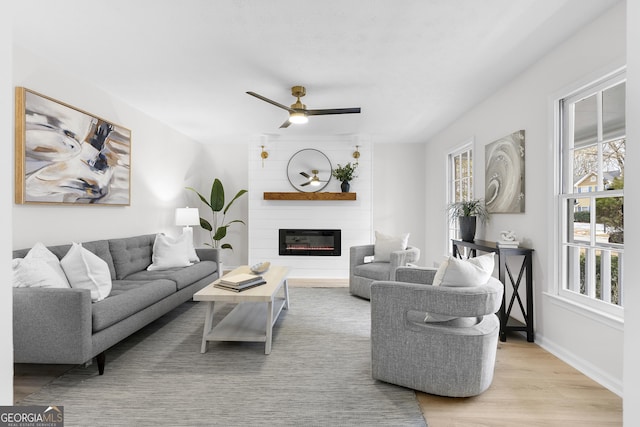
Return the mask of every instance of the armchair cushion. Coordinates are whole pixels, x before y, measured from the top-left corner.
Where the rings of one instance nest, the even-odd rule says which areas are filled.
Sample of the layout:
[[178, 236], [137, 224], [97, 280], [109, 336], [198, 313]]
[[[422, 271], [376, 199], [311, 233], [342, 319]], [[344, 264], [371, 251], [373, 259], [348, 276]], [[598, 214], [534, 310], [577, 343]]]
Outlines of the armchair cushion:
[[374, 261], [379, 262], [389, 262], [391, 258], [391, 252], [400, 251], [407, 249], [409, 237], [409, 232], [399, 236], [394, 236], [388, 235], [375, 231], [376, 241], [375, 240]]
[[388, 262], [372, 262], [369, 263], [358, 265], [354, 268], [354, 271], [357, 276], [363, 277], [374, 280], [390, 280], [390, 266]]

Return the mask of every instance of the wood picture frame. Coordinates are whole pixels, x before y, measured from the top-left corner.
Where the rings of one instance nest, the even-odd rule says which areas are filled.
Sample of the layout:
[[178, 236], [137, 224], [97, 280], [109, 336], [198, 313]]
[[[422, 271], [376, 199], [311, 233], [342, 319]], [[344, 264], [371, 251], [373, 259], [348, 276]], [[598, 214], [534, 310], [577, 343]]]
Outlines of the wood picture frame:
[[131, 130], [49, 97], [23, 87], [16, 87], [15, 94], [16, 103], [15, 116], [15, 203], [20, 204], [55, 204], [78, 205], [130, 206], [131, 160]]

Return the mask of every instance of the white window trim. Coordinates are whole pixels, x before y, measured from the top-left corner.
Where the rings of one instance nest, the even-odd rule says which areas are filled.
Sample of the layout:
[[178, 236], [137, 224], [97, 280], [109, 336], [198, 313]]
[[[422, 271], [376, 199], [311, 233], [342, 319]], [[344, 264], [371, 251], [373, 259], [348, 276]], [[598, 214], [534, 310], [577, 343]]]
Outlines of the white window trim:
[[[452, 202], [452, 195], [451, 180], [452, 172], [451, 157], [456, 156], [470, 150], [473, 156], [472, 161], [472, 166], [471, 175], [473, 180], [473, 184], [470, 189], [473, 196], [475, 194], [476, 176], [476, 165], [475, 142], [475, 137], [472, 136], [450, 150], [446, 154], [445, 162], [446, 166], [445, 171], [445, 195], [446, 207]], [[444, 246], [445, 250], [443, 255], [446, 257], [451, 255], [451, 243], [449, 231], [449, 217], [445, 209], [444, 216], [445, 231], [444, 236], [445, 244]]]
[[559, 214], [561, 189], [562, 185], [559, 166], [562, 159], [562, 146], [559, 137], [562, 125], [560, 118], [560, 101], [569, 98], [591, 86], [594, 81], [613, 78], [617, 75], [626, 74], [626, 62], [620, 58], [613, 66], [590, 74], [579, 81], [560, 90], [549, 96], [549, 114], [548, 139], [549, 143], [548, 160], [552, 168], [548, 175], [548, 187], [551, 200], [548, 221], [551, 225], [548, 229], [548, 265], [550, 269], [549, 275], [550, 279], [544, 294], [564, 303], [564, 305], [591, 317], [597, 316], [618, 322], [624, 322], [624, 308], [608, 304], [562, 289], [562, 275], [560, 245], [561, 234], [563, 229], [561, 215]]

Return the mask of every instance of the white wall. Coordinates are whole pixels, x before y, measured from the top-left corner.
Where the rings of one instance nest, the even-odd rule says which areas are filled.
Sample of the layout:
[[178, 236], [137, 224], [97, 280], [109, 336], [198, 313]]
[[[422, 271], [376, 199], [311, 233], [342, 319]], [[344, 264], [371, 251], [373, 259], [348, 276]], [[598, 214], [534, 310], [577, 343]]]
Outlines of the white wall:
[[[425, 227], [439, 226], [441, 224], [430, 224], [425, 221], [424, 213], [427, 196], [433, 189], [432, 183], [425, 180], [426, 172], [429, 163], [425, 162], [425, 144], [374, 144], [373, 173], [373, 229], [388, 234], [395, 235], [410, 232], [409, 244], [420, 249], [422, 253], [431, 242], [427, 243], [425, 239]], [[424, 255], [415, 264], [427, 266], [424, 262]]]
[[535, 249], [533, 261], [536, 342], [600, 382], [618, 394], [622, 394], [622, 359], [623, 335], [622, 324], [591, 316], [583, 310], [570, 310], [556, 299], [546, 296], [545, 292], [552, 290], [556, 280], [552, 272], [552, 214], [551, 179], [553, 175], [550, 114], [551, 96], [586, 76], [616, 64], [624, 64], [625, 52], [625, 6], [622, 2], [557, 48], [512, 82], [460, 118], [428, 143], [425, 160], [428, 165], [426, 181], [433, 192], [426, 205], [426, 222], [434, 226], [426, 229], [426, 241], [430, 243], [424, 255], [424, 262], [429, 264], [440, 259], [446, 252], [445, 224], [442, 212], [444, 208], [445, 170], [447, 152], [471, 136], [475, 137], [474, 158], [475, 195], [484, 196], [484, 146], [499, 138], [521, 129], [526, 130], [526, 212], [522, 214], [495, 214], [479, 237], [497, 241], [500, 230], [510, 229], [515, 231], [525, 246]]
[[[640, 329], [640, 287], [637, 286], [640, 278], [640, 262], [628, 262], [625, 266], [624, 277], [626, 294], [625, 311], [624, 389], [623, 413], [625, 426], [636, 426], [640, 424], [640, 363], [640, 348], [637, 337]], [[626, 161], [636, 165], [640, 164], [640, 122], [635, 118], [640, 117], [640, 27], [637, 23], [640, 12], [640, 2], [634, 1], [627, 1], [627, 60], [628, 64], [627, 75], [627, 130], [628, 140]], [[640, 217], [640, 168], [634, 167], [625, 169], [625, 193], [630, 192], [634, 197], [625, 197], [626, 218], [633, 219]], [[640, 234], [640, 227], [637, 221], [631, 220], [625, 222], [625, 234], [629, 237], [625, 244], [625, 258], [634, 261], [640, 259], [640, 244], [637, 239]]]
[[[211, 144], [203, 147], [202, 157], [196, 167], [196, 172], [200, 178], [200, 185], [195, 187], [208, 200], [210, 196], [211, 187], [215, 178], [221, 179], [225, 192], [225, 207], [241, 188], [249, 191], [248, 176], [248, 164], [247, 160], [248, 144], [246, 140], [236, 140]], [[229, 227], [223, 243], [228, 243], [232, 246], [233, 250], [226, 249], [222, 251], [222, 257], [224, 269], [248, 263], [248, 199], [250, 195], [246, 194], [234, 201], [225, 218], [225, 222], [238, 219], [246, 224], [234, 223]], [[189, 206], [199, 208], [201, 216], [211, 220], [212, 218], [210, 209], [200, 201], [194, 193], [189, 192]], [[205, 243], [211, 243], [210, 233], [196, 226], [194, 230], [194, 241], [197, 246], [204, 247]]]
[[175, 208], [185, 206], [189, 200], [185, 186], [199, 186], [202, 174], [196, 166], [203, 156], [201, 145], [191, 140], [104, 92], [84, 79], [59, 73], [54, 66], [16, 45], [14, 49], [13, 85], [23, 86], [124, 126], [132, 131], [131, 164], [131, 205], [126, 207], [100, 206], [26, 205], [13, 205], [13, 249], [28, 248], [39, 240], [48, 245], [161, 232], [176, 235], [182, 230], [174, 225]]
[[12, 41], [11, 24], [13, 16], [13, 8], [4, 1], [0, 7], [0, 57], [9, 59], [0, 61], [0, 140], [5, 142], [0, 145], [0, 202], [0, 234], [5, 237], [0, 240], [0, 277], [5, 279], [0, 287], [0, 336], [2, 340], [0, 347], [0, 406], [6, 406], [13, 405], [13, 351], [12, 304], [12, 289], [10, 284], [11, 270], [10, 264], [11, 256], [12, 213], [10, 200], [13, 196], [13, 168], [12, 164], [13, 154], [13, 123], [12, 66]]

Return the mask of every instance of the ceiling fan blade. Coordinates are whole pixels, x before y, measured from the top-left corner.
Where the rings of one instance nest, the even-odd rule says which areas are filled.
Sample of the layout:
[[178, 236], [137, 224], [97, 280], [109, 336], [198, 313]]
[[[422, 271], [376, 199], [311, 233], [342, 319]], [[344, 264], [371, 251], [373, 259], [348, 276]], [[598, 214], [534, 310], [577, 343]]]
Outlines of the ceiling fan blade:
[[291, 124], [291, 123], [288, 119], [279, 127], [282, 128], [288, 128]]
[[273, 105], [291, 112], [295, 111], [289, 107], [272, 100], [265, 97], [256, 93], [251, 91], [247, 91], [246, 93], [257, 98], [269, 103]]
[[311, 178], [311, 176], [305, 172], [300, 172], [300, 175], [304, 176], [306, 178]]
[[309, 181], [305, 182], [299, 185], [302, 186], [306, 186], [310, 184], [311, 182], [312, 181]]
[[358, 106], [353, 108], [347, 108], [325, 109], [315, 109], [305, 110], [308, 115], [323, 115], [344, 114], [348, 114], [359, 113], [362, 111]]

